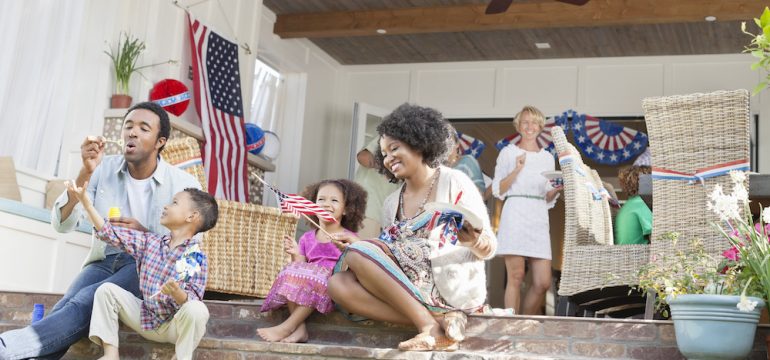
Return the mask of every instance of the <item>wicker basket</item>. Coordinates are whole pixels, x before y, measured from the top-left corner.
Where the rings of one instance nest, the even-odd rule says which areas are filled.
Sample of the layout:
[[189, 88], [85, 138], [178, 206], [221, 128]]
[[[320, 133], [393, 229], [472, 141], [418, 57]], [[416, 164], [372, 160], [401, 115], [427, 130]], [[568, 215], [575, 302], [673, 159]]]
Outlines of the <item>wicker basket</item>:
[[196, 177], [205, 190], [207, 182], [201, 157], [201, 153], [198, 141], [194, 138], [190, 137], [182, 137], [168, 140], [160, 156], [167, 162], [182, 169]]
[[[280, 209], [218, 199], [219, 215], [217, 226], [206, 233], [201, 247], [208, 257], [209, 263], [207, 290], [248, 296], [265, 297], [278, 273], [290, 259], [283, 249], [283, 235], [294, 236], [298, 220], [295, 215], [281, 213]], [[198, 141], [191, 137], [180, 137], [168, 141], [162, 153], [164, 160], [171, 164], [179, 167], [196, 177], [205, 189], [207, 183], [200, 155], [201, 153]]]
[[219, 211], [219, 219], [216, 227], [206, 233], [202, 242], [202, 249], [208, 255], [209, 267], [207, 290], [258, 297], [266, 297], [279, 271], [290, 261], [290, 257], [283, 250], [283, 235], [293, 237], [296, 230], [298, 219], [295, 215], [281, 213], [279, 209], [218, 199]]
[[603, 186], [597, 172], [584, 164], [578, 151], [567, 140], [561, 127], [553, 127], [552, 133], [556, 150], [561, 154], [566, 152], [573, 155], [573, 160], [561, 165], [564, 181], [565, 217], [565, 230], [562, 272], [558, 294], [562, 296], [569, 296], [592, 290], [615, 286], [631, 285], [630, 280], [642, 265], [649, 261], [649, 245], [614, 245], [614, 240], [610, 208], [607, 199], [595, 200], [587, 184], [588, 182], [597, 190]]
[[[750, 119], [748, 90], [720, 91], [711, 93], [649, 98], [643, 100], [653, 166], [691, 174], [698, 169], [731, 161], [749, 158], [749, 127]], [[715, 184], [720, 184], [726, 189], [730, 189], [732, 185], [729, 175], [705, 179], [704, 184], [690, 184], [686, 181], [653, 179], [653, 215], [652, 248], [653, 254], [673, 251], [670, 241], [659, 241], [660, 237], [669, 232], [679, 232], [681, 241], [676, 244], [680, 251], [690, 246], [690, 239], [697, 238], [702, 240], [707, 252], [712, 255], [718, 255], [729, 247], [729, 243], [711, 224], [720, 220], [706, 205], [709, 193], [713, 190]]]

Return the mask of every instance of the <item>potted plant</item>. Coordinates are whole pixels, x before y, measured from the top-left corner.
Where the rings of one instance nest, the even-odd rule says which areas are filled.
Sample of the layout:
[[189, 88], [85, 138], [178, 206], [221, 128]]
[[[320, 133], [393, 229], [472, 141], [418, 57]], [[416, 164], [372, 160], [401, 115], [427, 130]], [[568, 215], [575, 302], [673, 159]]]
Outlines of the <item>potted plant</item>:
[[[728, 260], [727, 266], [740, 272], [746, 279], [757, 281], [756, 291], [763, 297], [766, 302], [770, 303], [770, 239], [768, 235], [770, 231], [770, 208], [759, 207], [760, 212], [759, 221], [755, 223], [749, 205], [748, 192], [745, 185], [747, 177], [745, 172], [731, 172], [733, 187], [731, 195], [725, 194], [721, 186], [716, 186], [710, 196], [709, 207], [719, 216], [722, 223], [715, 225], [723, 236], [727, 238], [732, 246], [723, 254]], [[770, 337], [766, 337], [766, 341], [770, 350]], [[741, 207], [746, 217], [741, 216], [740, 211]], [[765, 14], [770, 14], [766, 9]]]
[[[670, 316], [674, 324], [677, 345], [681, 353], [688, 358], [703, 358], [738, 359], [745, 358], [752, 349], [757, 325], [764, 302], [761, 298], [748, 296], [756, 293], [758, 288], [751, 274], [740, 267], [733, 261], [727, 258], [719, 259], [708, 254], [700, 240], [693, 239], [687, 250], [678, 250], [673, 253], [655, 254], [649, 264], [642, 267], [638, 273], [638, 288], [656, 293], [656, 305], [666, 317]], [[670, 232], [663, 241], [671, 241], [675, 244], [678, 240], [678, 234]]]
[[112, 60], [115, 77], [115, 92], [111, 98], [111, 108], [126, 108], [130, 107], [132, 99], [129, 93], [129, 86], [131, 77], [134, 72], [142, 73], [138, 70], [158, 65], [168, 63], [174, 63], [173, 59], [165, 62], [141, 66], [136, 65], [138, 58], [146, 48], [144, 41], [139, 40], [124, 32], [119, 40], [116, 47], [110, 47], [108, 51], [104, 51]]
[[753, 92], [756, 95], [770, 84], [770, 8], [766, 7], [760, 18], [753, 19], [760, 30], [758, 34], [753, 34], [747, 31], [745, 22], [742, 23], [742, 31], [746, 34], [752, 36], [752, 42], [745, 48], [745, 52], [751, 53], [754, 57], [758, 59], [752, 66], [752, 70], [756, 70], [762, 68], [767, 74], [766, 78], [757, 85]]

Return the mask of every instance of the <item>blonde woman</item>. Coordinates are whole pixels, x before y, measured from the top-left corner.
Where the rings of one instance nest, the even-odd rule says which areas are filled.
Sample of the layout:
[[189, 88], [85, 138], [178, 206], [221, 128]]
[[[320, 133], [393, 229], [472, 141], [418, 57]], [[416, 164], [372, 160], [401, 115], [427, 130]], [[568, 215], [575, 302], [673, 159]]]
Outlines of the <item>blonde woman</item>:
[[[526, 315], [541, 314], [546, 293], [551, 283], [551, 254], [548, 210], [554, 206], [562, 186], [555, 188], [541, 173], [555, 170], [555, 160], [551, 153], [540, 147], [537, 142], [537, 138], [545, 126], [545, 118], [541, 111], [531, 106], [525, 106], [514, 118], [513, 125], [522, 138], [518, 144], [510, 144], [501, 151], [497, 160], [492, 187], [492, 192], [494, 196], [504, 201], [497, 237], [499, 244], [496, 256], [504, 256], [506, 266], [507, 280], [504, 298], [504, 306]], [[520, 299], [520, 288], [525, 275], [525, 263], [528, 259], [533, 282], [529, 287], [522, 305]]]

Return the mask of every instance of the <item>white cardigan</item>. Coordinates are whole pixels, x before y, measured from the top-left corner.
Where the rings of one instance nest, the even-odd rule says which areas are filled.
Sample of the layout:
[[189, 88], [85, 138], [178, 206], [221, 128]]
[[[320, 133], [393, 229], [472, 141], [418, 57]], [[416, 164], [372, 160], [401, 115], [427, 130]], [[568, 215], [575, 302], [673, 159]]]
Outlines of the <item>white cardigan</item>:
[[[466, 174], [451, 168], [441, 166], [440, 174], [437, 185], [435, 202], [453, 203], [462, 190], [462, 195], [458, 204], [468, 208], [482, 219], [483, 226], [481, 236], [487, 239], [491, 248], [490, 254], [485, 259], [480, 259], [467, 247], [446, 243], [442, 249], [438, 249], [438, 241], [431, 241], [431, 265], [433, 269], [434, 281], [439, 292], [449, 305], [462, 310], [475, 308], [484, 304], [486, 299], [486, 276], [484, 264], [485, 260], [493, 257], [497, 246], [497, 240], [492, 230], [486, 208], [480, 193], [474, 183]], [[382, 218], [382, 224], [391, 224], [395, 222], [401, 187], [387, 197], [384, 202]], [[442, 229], [438, 228], [431, 232], [430, 239], [437, 239]]]

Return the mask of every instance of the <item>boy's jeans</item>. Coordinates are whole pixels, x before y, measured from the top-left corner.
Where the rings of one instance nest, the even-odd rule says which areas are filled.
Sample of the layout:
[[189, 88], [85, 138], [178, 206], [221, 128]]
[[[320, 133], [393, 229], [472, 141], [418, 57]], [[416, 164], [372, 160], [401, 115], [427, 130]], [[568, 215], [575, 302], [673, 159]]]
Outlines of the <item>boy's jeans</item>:
[[80, 272], [63, 297], [43, 319], [29, 326], [0, 334], [0, 360], [13, 360], [30, 358], [59, 359], [64, 356], [71, 345], [88, 335], [95, 290], [103, 283], [110, 282], [128, 290], [136, 296], [141, 296], [135, 261], [132, 257], [124, 253], [120, 253], [107, 256], [104, 260], [91, 263]]
[[113, 284], [104, 284], [96, 291], [89, 337], [94, 342], [100, 345], [106, 343], [119, 348], [119, 322], [122, 322], [146, 339], [158, 342], [175, 344], [176, 358], [180, 360], [192, 360], [193, 353], [205, 333], [206, 325], [209, 318], [209, 313], [204, 303], [196, 300], [188, 300], [179, 308], [172, 318], [153, 330], [143, 330], [141, 322], [141, 310], [142, 300], [125, 290]]

